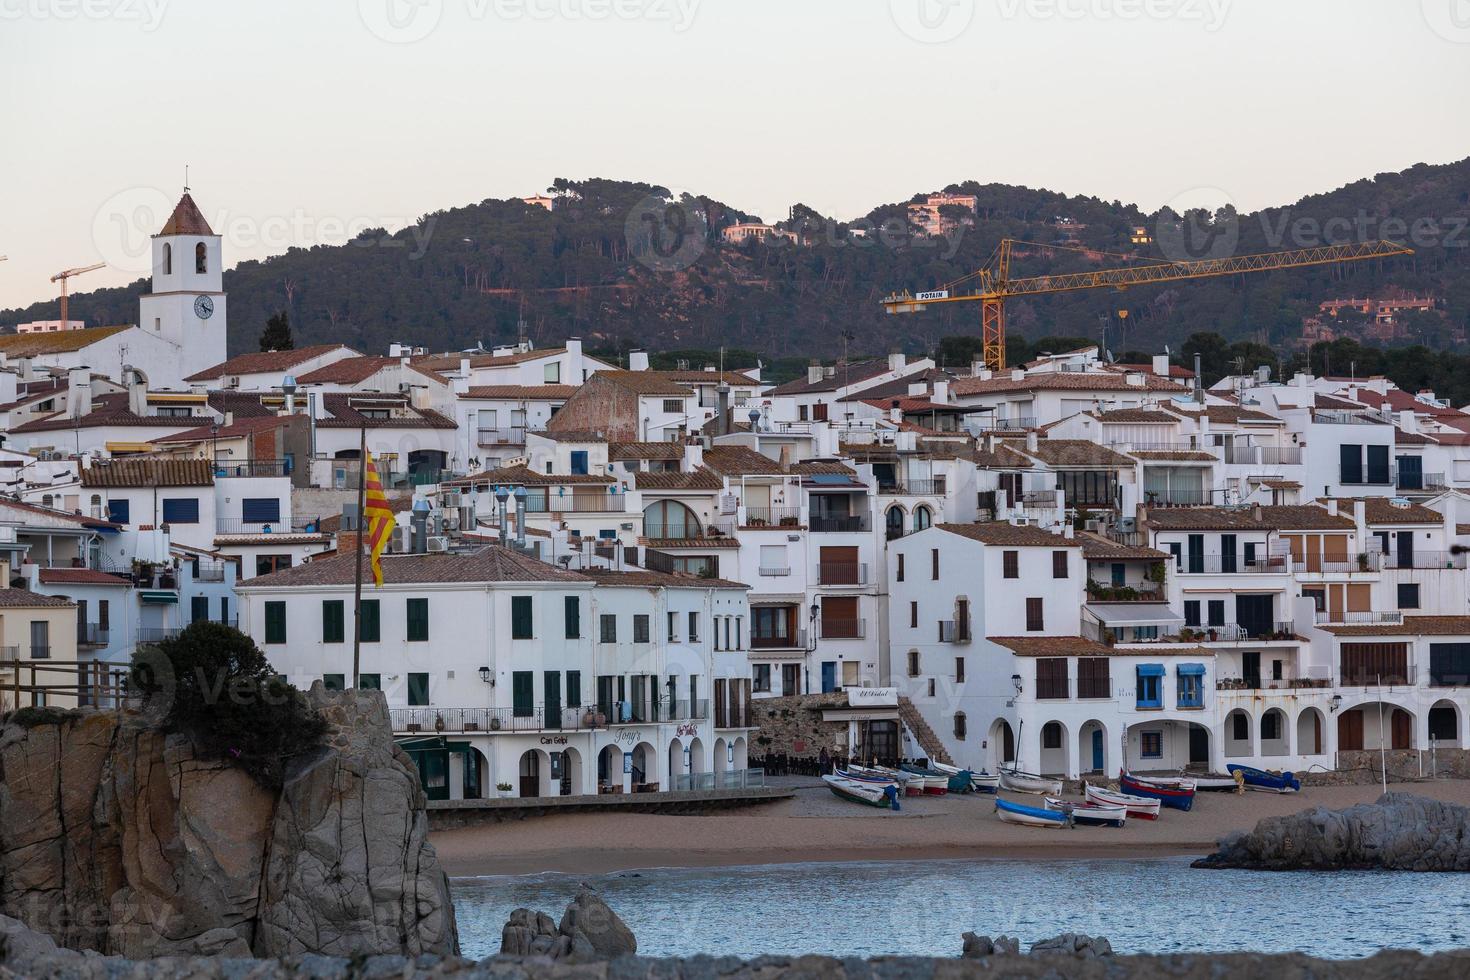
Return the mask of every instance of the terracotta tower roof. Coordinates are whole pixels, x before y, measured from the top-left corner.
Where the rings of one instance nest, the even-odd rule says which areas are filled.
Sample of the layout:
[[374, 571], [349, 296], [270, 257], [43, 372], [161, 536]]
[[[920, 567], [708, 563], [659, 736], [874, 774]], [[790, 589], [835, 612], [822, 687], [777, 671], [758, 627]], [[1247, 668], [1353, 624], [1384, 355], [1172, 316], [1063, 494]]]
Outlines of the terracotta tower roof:
[[161, 236], [182, 235], [200, 235], [213, 236], [213, 232], [189, 193], [185, 191], [170, 217], [157, 235]]

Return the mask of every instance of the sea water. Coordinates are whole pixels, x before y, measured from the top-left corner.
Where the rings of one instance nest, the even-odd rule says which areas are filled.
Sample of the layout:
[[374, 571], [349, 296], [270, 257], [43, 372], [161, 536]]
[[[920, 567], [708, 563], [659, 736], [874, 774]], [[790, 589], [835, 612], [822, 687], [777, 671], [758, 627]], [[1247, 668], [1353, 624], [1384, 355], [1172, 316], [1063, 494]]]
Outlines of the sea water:
[[1106, 936], [1119, 952], [1230, 951], [1301, 951], [1328, 958], [1362, 957], [1391, 946], [1429, 951], [1470, 945], [1470, 874], [1353, 871], [1281, 873], [1190, 869], [1188, 857], [1147, 860], [1003, 860], [829, 863], [628, 871], [596, 876], [552, 874], [455, 879], [453, 893], [463, 955], [478, 958], [498, 952], [502, 927], [512, 909], [524, 906], [559, 917], [583, 880], [594, 886], [636, 934], [640, 953], [651, 956], [797, 954], [958, 956], [963, 931], [1017, 937], [1024, 945], [1065, 932]]

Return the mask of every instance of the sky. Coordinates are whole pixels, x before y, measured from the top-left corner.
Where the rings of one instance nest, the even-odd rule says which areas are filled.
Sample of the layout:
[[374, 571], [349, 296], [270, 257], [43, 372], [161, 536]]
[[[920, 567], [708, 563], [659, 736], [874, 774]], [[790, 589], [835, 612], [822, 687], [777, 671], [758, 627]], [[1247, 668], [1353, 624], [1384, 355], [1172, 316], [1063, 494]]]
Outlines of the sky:
[[1470, 156], [1470, 0], [474, 0], [0, 0], [0, 256], [0, 308], [55, 297], [51, 273], [103, 261], [107, 268], [72, 279], [73, 292], [133, 281], [146, 270], [147, 244], [188, 180], [196, 200], [223, 240], [227, 264], [345, 239], [364, 227], [399, 228], [430, 210], [542, 192], [556, 176], [639, 180], [708, 195], [775, 221], [796, 201], [841, 219], [964, 179], [1005, 182], [1137, 203], [1144, 208], [1231, 204], [1242, 210], [1284, 204], [1373, 174]]

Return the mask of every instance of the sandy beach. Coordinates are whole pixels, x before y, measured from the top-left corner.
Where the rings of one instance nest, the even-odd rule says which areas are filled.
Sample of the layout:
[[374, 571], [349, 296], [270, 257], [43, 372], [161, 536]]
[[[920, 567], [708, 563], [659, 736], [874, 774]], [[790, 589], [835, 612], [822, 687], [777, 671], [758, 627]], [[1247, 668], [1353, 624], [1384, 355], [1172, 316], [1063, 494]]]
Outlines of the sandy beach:
[[[1208, 853], [1219, 836], [1250, 828], [1262, 817], [1291, 813], [1316, 805], [1339, 808], [1378, 798], [1379, 786], [1312, 787], [1297, 795], [1200, 793], [1191, 812], [1165, 810], [1158, 821], [1130, 820], [1125, 828], [1078, 827], [1071, 830], [1039, 830], [1002, 823], [993, 816], [993, 797], [976, 794], [905, 799], [903, 812], [894, 813], [840, 801], [815, 779], [791, 778], [780, 781], [796, 787], [796, 798], [732, 813], [703, 816], [607, 813], [563, 815], [435, 832], [431, 839], [446, 870], [453, 876], [524, 874], [548, 871], [591, 874], [660, 867], [702, 867], [822, 861], [1019, 857], [1129, 857]], [[1444, 781], [1390, 784], [1390, 789], [1470, 805], [1470, 781]], [[1040, 798], [1005, 795], [1036, 806]]]

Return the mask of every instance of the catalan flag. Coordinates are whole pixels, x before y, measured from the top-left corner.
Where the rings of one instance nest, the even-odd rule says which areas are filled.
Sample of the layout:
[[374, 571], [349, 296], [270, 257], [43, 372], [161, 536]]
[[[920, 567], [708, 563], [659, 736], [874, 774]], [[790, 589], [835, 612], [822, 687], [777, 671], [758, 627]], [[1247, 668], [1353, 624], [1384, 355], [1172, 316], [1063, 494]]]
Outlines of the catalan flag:
[[394, 517], [383, 490], [380, 477], [370, 451], [365, 458], [365, 480], [364, 523], [370, 548], [371, 567], [375, 585], [381, 587], [383, 580], [380, 557], [396, 525]]

